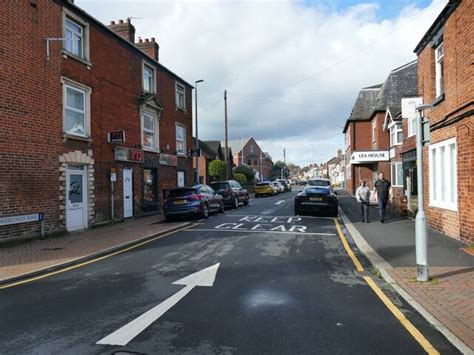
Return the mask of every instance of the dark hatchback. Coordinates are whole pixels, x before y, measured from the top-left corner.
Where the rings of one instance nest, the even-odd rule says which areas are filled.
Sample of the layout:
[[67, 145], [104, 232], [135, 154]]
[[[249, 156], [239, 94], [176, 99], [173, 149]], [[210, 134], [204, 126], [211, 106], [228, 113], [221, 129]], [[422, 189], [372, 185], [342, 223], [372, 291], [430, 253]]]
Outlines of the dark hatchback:
[[310, 214], [313, 215], [325, 215], [338, 216], [338, 200], [333, 190], [327, 187], [317, 186], [307, 186], [304, 190], [295, 197], [294, 211], [296, 215]]
[[247, 190], [240, 185], [237, 181], [233, 180], [226, 181], [213, 182], [209, 185], [219, 194], [223, 197], [225, 206], [229, 206], [235, 208], [239, 208], [239, 203], [243, 203], [245, 205], [249, 205], [249, 195]]
[[165, 201], [163, 210], [166, 221], [170, 221], [175, 217], [187, 217], [200, 216], [204, 218], [207, 218], [211, 212], [215, 212], [224, 213], [224, 204], [222, 196], [218, 194], [209, 186], [202, 184], [200, 185], [196, 185], [190, 188], [179, 188], [170, 190]]

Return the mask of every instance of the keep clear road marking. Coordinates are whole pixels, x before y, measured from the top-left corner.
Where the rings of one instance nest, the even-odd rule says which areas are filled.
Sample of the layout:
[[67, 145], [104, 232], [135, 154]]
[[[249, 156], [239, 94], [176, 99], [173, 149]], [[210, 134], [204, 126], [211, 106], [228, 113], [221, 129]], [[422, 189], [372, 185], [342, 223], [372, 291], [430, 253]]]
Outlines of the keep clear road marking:
[[286, 202], [285, 200], [281, 200], [277, 202], [276, 201], [275, 205], [279, 205]]
[[221, 263], [218, 263], [174, 282], [175, 285], [185, 285], [185, 287], [158, 305], [143, 314], [134, 320], [125, 325], [109, 335], [98, 341], [96, 344], [103, 345], [114, 345], [125, 346], [132, 340], [163, 315], [192, 290], [195, 286], [208, 287], [212, 287], [215, 280], [216, 274]]

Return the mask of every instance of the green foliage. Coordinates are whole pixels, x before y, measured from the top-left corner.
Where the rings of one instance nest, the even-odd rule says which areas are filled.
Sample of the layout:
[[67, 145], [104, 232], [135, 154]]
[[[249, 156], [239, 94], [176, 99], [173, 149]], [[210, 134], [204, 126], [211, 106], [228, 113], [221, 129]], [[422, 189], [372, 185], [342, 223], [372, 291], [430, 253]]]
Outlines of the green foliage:
[[238, 165], [234, 170], [234, 174], [241, 174], [245, 175], [247, 183], [253, 183], [255, 178], [255, 173], [252, 169], [245, 165]]
[[241, 173], [237, 173], [235, 174], [234, 175], [234, 179], [238, 182], [243, 186], [247, 184], [247, 179], [245, 175]]
[[224, 162], [220, 160], [214, 160], [209, 163], [209, 175], [213, 177], [215, 179], [220, 179], [225, 173], [226, 167]]

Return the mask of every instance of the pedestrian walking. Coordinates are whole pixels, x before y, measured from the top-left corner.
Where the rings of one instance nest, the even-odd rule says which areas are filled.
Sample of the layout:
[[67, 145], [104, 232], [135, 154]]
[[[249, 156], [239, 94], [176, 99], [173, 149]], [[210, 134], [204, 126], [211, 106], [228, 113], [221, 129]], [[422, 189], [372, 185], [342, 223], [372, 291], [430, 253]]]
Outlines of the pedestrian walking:
[[361, 181], [360, 185], [356, 191], [356, 198], [360, 205], [361, 216], [362, 218], [362, 222], [369, 223], [370, 198], [371, 192], [370, 194], [370, 190], [366, 185], [366, 181], [364, 180], [362, 181]]
[[386, 180], [383, 173], [379, 173], [379, 178], [375, 181], [374, 186], [376, 191], [379, 211], [380, 218], [380, 222], [383, 223], [385, 222], [386, 208], [388, 203], [391, 198], [391, 185], [390, 181]]

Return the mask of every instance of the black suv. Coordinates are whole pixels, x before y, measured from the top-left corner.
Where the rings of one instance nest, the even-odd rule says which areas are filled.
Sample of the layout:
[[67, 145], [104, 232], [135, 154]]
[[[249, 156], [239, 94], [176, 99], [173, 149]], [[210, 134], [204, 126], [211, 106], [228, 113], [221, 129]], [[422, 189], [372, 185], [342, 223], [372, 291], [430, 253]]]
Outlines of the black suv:
[[234, 208], [238, 208], [240, 203], [247, 205], [249, 204], [249, 196], [248, 191], [241, 186], [237, 181], [233, 180], [228, 180], [224, 181], [213, 182], [209, 185], [219, 194], [223, 197], [224, 203], [225, 206], [229, 206]]

